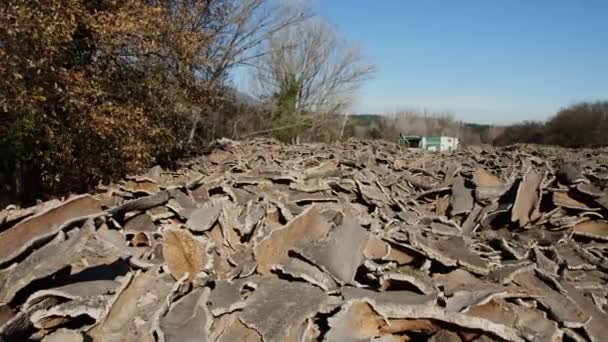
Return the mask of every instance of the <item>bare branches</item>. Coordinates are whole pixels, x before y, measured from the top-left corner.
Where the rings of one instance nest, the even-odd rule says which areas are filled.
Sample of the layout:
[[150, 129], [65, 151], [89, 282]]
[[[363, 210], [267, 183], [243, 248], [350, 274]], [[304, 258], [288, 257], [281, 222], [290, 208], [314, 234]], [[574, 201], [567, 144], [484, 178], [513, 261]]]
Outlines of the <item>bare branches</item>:
[[296, 113], [319, 113], [332, 114], [344, 109], [349, 103], [353, 94], [357, 91], [361, 84], [373, 74], [375, 68], [365, 63], [359, 49], [339, 38], [334, 29], [320, 18], [314, 18], [288, 27], [275, 35], [264, 45], [263, 54], [256, 66], [255, 75], [261, 97], [271, 98], [284, 95], [289, 88], [296, 88], [297, 92], [291, 109]]
[[216, 43], [208, 51], [207, 57], [215, 63], [207, 71], [210, 79], [216, 79], [221, 76], [229, 69], [235, 66], [249, 64], [264, 54], [259, 54], [259, 46], [274, 35], [289, 26], [294, 25], [310, 17], [310, 10], [299, 2], [291, 2], [272, 0], [232, 0], [227, 7], [228, 14], [223, 22], [218, 23], [214, 33]]

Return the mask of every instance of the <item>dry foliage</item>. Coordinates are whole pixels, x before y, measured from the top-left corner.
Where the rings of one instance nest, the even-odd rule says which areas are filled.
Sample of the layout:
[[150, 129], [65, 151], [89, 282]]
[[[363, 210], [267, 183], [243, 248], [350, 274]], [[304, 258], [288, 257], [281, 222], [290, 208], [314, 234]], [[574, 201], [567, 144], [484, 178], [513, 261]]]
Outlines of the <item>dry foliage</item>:
[[269, 0], [245, 0], [91, 1], [79, 0], [57, 1], [28, 1], [8, 0], [0, 2], [0, 152], [3, 157], [0, 166], [0, 178], [5, 192], [24, 202], [30, 202], [42, 194], [83, 191], [98, 182], [117, 178], [155, 162], [170, 161], [178, 156], [200, 136], [205, 140], [232, 133], [240, 125], [234, 116], [220, 119], [227, 106], [224, 97], [228, 72], [233, 66], [249, 63], [257, 57], [257, 48], [266, 38], [307, 16], [304, 10]]

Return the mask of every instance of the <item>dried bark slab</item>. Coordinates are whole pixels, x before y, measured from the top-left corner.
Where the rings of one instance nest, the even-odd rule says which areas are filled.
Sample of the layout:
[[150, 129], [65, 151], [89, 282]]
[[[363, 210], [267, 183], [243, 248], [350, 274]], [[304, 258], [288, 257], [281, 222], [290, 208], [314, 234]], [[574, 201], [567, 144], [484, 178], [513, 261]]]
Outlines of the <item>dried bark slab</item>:
[[80, 332], [72, 330], [64, 329], [59, 329], [48, 335], [43, 338], [41, 342], [84, 342], [84, 336]]
[[526, 264], [509, 265], [494, 269], [488, 274], [487, 278], [497, 283], [505, 285], [513, 281], [516, 276], [521, 273], [532, 271], [534, 266], [529, 263], [524, 263]]
[[258, 223], [266, 215], [266, 211], [263, 205], [259, 203], [252, 203], [250, 202], [247, 207], [242, 228], [240, 230], [240, 235], [243, 236], [251, 234]]
[[156, 226], [154, 222], [150, 216], [146, 213], [142, 213], [131, 218], [126, 222], [123, 228], [125, 231], [144, 232], [152, 232], [156, 231]]
[[55, 234], [68, 224], [80, 221], [92, 216], [102, 214], [101, 207], [98, 200], [89, 195], [81, 195], [70, 199], [62, 204], [49, 210], [30, 217], [20, 222], [8, 230], [0, 233], [0, 245], [3, 246], [0, 250], [0, 264], [5, 263], [18, 256], [37, 243]]
[[264, 341], [285, 341], [300, 324], [320, 310], [328, 295], [317, 287], [300, 282], [290, 282], [277, 279], [268, 278], [261, 282], [248, 300], [249, 304], [245, 307], [240, 315], [240, 319], [246, 326], [255, 330], [262, 336]]
[[437, 274], [433, 275], [434, 286], [443, 288], [443, 293], [447, 296], [451, 296], [460, 291], [480, 291], [496, 289], [502, 286], [479, 279], [469, 272], [462, 269], [456, 269], [448, 274]]
[[163, 299], [167, 297], [173, 286], [173, 281], [165, 277], [160, 277], [156, 274], [157, 270], [150, 270], [144, 273], [139, 272], [126, 284], [124, 290], [120, 293], [112, 304], [106, 316], [99, 324], [91, 328], [88, 333], [95, 341], [110, 342], [133, 341], [143, 339], [153, 333], [153, 321], [155, 313], [160, 309], [163, 304]]
[[[72, 268], [79, 269], [91, 268], [99, 265], [110, 264], [118, 259], [119, 254], [117, 250], [96, 238], [92, 222], [70, 236], [66, 241], [65, 236], [61, 233], [49, 243], [34, 252], [22, 262], [13, 267], [0, 272], [0, 303], [9, 303], [19, 291], [35, 280], [44, 278], [64, 269]], [[77, 263], [83, 263], [82, 267], [78, 267]]]
[[548, 319], [545, 313], [538, 310], [517, 305], [500, 300], [492, 300], [487, 303], [476, 306], [467, 311], [468, 315], [487, 319], [499, 324], [512, 327], [522, 332], [528, 340], [537, 341], [549, 341], [556, 342], [562, 340], [562, 333], [557, 323]]
[[452, 186], [452, 195], [450, 204], [451, 208], [450, 214], [453, 216], [469, 213], [472, 210], [474, 202], [473, 196], [471, 190], [465, 187], [464, 179], [461, 177], [456, 177]]
[[213, 266], [213, 258], [210, 249], [214, 246], [211, 241], [203, 237], [197, 237], [193, 235], [187, 230], [183, 230], [172, 229], [170, 230], [165, 230], [163, 234], [164, 239], [163, 246], [163, 254], [170, 272], [176, 280], [181, 278], [187, 273], [190, 280], [194, 280], [200, 272]]
[[115, 293], [121, 285], [121, 282], [112, 280], [94, 280], [90, 281], [84, 281], [49, 289], [40, 290], [31, 295], [23, 306], [24, 309], [29, 309], [49, 298], [53, 298], [59, 301], [72, 300], [82, 298], [103, 296]]
[[462, 237], [451, 237], [444, 239], [437, 239], [425, 238], [419, 235], [412, 242], [413, 246], [419, 249], [430, 258], [437, 261], [446, 266], [461, 266], [473, 273], [483, 275], [487, 275], [489, 272], [487, 261], [471, 251]]
[[417, 288], [421, 293], [426, 294], [435, 294], [437, 291], [434, 286], [431, 278], [425, 273], [421, 271], [413, 269], [406, 268], [402, 268], [395, 272], [389, 272], [383, 273], [380, 278], [381, 288], [385, 290], [390, 287], [392, 283], [397, 282], [405, 282]]
[[573, 300], [556, 291], [533, 273], [529, 272], [520, 274], [515, 278], [515, 282], [522, 287], [528, 288], [541, 293], [536, 299], [549, 309], [554, 316], [565, 326], [571, 328], [579, 328], [584, 326], [589, 321], [590, 316], [583, 311]]
[[391, 248], [389, 244], [376, 236], [370, 235], [365, 248], [363, 252], [364, 256], [369, 259], [385, 259], [390, 254]]
[[286, 259], [290, 249], [298, 243], [303, 243], [324, 238], [330, 230], [331, 226], [321, 214], [319, 207], [312, 206], [299, 215], [286, 225], [273, 231], [255, 246], [255, 257], [258, 263], [258, 271], [262, 274], [269, 274], [273, 266], [279, 264]]
[[533, 249], [534, 253], [534, 259], [538, 268], [544, 272], [551, 274], [557, 274], [559, 268], [558, 264], [546, 256], [540, 248], [536, 247]]
[[215, 199], [212, 199], [204, 204], [201, 208], [194, 209], [185, 225], [191, 230], [197, 232], [201, 232], [206, 231], [212, 228], [214, 223], [218, 220], [222, 209], [222, 202]]
[[511, 221], [516, 222], [522, 227], [526, 226], [531, 220], [531, 216], [534, 209], [538, 206], [540, 199], [539, 193], [541, 184], [545, 176], [532, 170], [528, 170], [518, 187], [516, 198], [512, 210]]
[[126, 182], [120, 187], [123, 189], [130, 192], [135, 193], [143, 193], [148, 195], [153, 194], [160, 191], [160, 187], [154, 181], [146, 179], [136, 180], [138, 181], [130, 180]]
[[446, 330], [440, 330], [435, 334], [427, 341], [432, 342], [461, 342], [459, 335], [453, 332]]
[[587, 221], [585, 222], [579, 223], [574, 226], [573, 231], [574, 234], [600, 240], [608, 240], [608, 222], [604, 221]]
[[206, 305], [209, 294], [209, 288], [197, 288], [187, 294], [171, 305], [169, 310], [160, 320], [159, 324], [160, 332], [166, 342], [183, 342], [208, 341], [209, 330], [213, 321], [211, 315], [208, 311]]
[[67, 302], [58, 304], [44, 310], [38, 310], [31, 315], [30, 320], [34, 325], [38, 329], [52, 330], [64, 325], [75, 319], [86, 317], [95, 322], [104, 316], [107, 306], [112, 296], [95, 296], [93, 297], [83, 297], [71, 300]]
[[358, 267], [363, 262], [363, 251], [367, 243], [369, 236], [367, 232], [361, 227], [353, 217], [346, 215], [343, 219], [342, 225], [334, 230], [327, 239], [308, 243], [304, 246], [300, 245], [292, 249], [314, 264], [326, 271], [335, 279], [342, 284], [352, 284]]
[[600, 310], [597, 305], [593, 301], [593, 299], [585, 295], [584, 292], [565, 281], [561, 281], [560, 284], [567, 294], [567, 295], [571, 297], [573, 301], [577, 303], [586, 314], [590, 316], [590, 320], [583, 328], [589, 337], [594, 342], [599, 342], [605, 340], [606, 334], [606, 328], [608, 325], [608, 314], [604, 311]]
[[473, 181], [477, 187], [502, 187], [504, 184], [499, 178], [494, 175], [483, 168], [478, 167], [474, 170], [473, 177]]
[[14, 313], [10, 307], [6, 304], [2, 304], [1, 306], [0, 304], [0, 327], [2, 326], [12, 318], [13, 318], [15, 314]]
[[502, 288], [500, 287], [495, 287], [495, 288], [471, 291], [459, 291], [454, 293], [453, 296], [446, 299], [446, 309], [450, 311], [461, 312], [467, 312], [471, 307], [484, 304], [492, 300], [499, 298], [531, 297], [530, 293], [522, 292], [517, 292], [513, 289]]
[[162, 205], [168, 201], [170, 197], [168, 191], [161, 191], [152, 195], [131, 200], [121, 204], [108, 210], [108, 213], [112, 215], [119, 216], [123, 215], [128, 212], [137, 210], [142, 211], [155, 207]]
[[324, 341], [331, 342], [354, 341], [364, 341], [381, 334], [381, 331], [387, 328], [388, 324], [384, 318], [376, 312], [371, 305], [363, 301], [350, 301], [343, 305], [338, 313], [329, 319], [328, 323], [330, 328], [325, 337]]
[[430, 319], [436, 320], [455, 325], [469, 329], [475, 329], [497, 336], [502, 339], [510, 341], [524, 342], [524, 337], [520, 332], [512, 328], [502, 324], [498, 324], [490, 320], [482, 318], [469, 316], [470, 315], [455, 312], [451, 312], [436, 306], [419, 305], [387, 304], [381, 306], [373, 305], [376, 310], [384, 317], [391, 318]]
[[[217, 339], [211, 339], [212, 341], [221, 342], [232, 342], [236, 341], [249, 342], [262, 342], [262, 338], [255, 330], [248, 327], [240, 320], [236, 316], [228, 317], [229, 322], [227, 322], [225, 327], [221, 331]], [[220, 319], [226, 316], [222, 316]]]
[[230, 282], [225, 280], [221, 281], [216, 281], [208, 299], [208, 304], [213, 315], [214, 316], [218, 316], [235, 311], [236, 310], [242, 309], [247, 305], [242, 295], [242, 289], [245, 284], [246, 286], [246, 279], [241, 279], [243, 280]]
[[319, 287], [324, 290], [328, 291], [336, 289], [338, 285], [331, 276], [322, 271], [321, 269], [303, 260], [292, 257], [280, 264], [273, 267], [278, 273], [293, 277], [297, 279], [301, 279]]
[[435, 303], [437, 299], [437, 294], [424, 295], [411, 291], [407, 291], [403, 290], [399, 291], [387, 291], [379, 292], [366, 289], [351, 287], [342, 287], [340, 290], [345, 300], [364, 300], [374, 304], [375, 308], [380, 308], [386, 305], [396, 304], [411, 305], [431, 305]]
[[53, 199], [28, 208], [19, 208], [10, 206], [1, 211], [0, 212], [0, 225], [8, 225], [15, 222], [23, 219], [32, 215], [47, 211], [48, 210], [61, 204], [61, 200]]
[[566, 192], [554, 191], [552, 194], [552, 200], [555, 205], [566, 208], [579, 210], [586, 211], [592, 211], [593, 209], [588, 206], [584, 203], [577, 200], [573, 198]]

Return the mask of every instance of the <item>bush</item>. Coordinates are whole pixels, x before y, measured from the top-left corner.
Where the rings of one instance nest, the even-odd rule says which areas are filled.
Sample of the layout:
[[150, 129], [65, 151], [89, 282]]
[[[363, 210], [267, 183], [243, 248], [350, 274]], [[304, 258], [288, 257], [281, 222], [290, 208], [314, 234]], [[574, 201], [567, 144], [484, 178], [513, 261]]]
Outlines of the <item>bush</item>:
[[0, 2], [0, 138], [0, 149], [3, 159], [0, 171], [8, 181], [10, 192], [28, 204], [43, 193], [61, 193], [85, 190], [99, 181], [119, 177], [148, 165], [158, 156], [181, 148], [190, 126], [191, 114], [176, 109], [176, 103], [207, 105], [222, 91], [209, 80], [197, 76], [196, 71], [207, 64], [199, 52], [205, 51], [211, 42], [205, 30], [190, 30], [186, 24], [193, 19], [188, 12], [180, 10], [184, 5], [197, 12], [206, 24], [221, 19], [223, 1], [206, 2], [209, 8], [197, 7], [196, 2], [145, 2], [136, 0], [114, 1], [28, 1], [9, 0]]
[[597, 102], [593, 103], [580, 103], [561, 110], [546, 123], [546, 130], [547, 142], [552, 144], [570, 147], [591, 147], [604, 146], [608, 145], [608, 102]]

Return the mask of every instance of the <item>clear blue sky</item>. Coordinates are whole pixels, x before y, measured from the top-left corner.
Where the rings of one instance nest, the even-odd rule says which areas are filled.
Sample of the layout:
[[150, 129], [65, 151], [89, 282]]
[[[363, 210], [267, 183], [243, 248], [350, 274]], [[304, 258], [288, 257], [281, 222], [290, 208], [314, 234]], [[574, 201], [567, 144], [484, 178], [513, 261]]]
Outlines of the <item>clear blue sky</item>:
[[330, 20], [346, 38], [359, 43], [368, 59], [379, 68], [375, 79], [366, 84], [362, 90], [355, 111], [362, 113], [385, 113], [401, 108], [413, 108], [435, 110], [450, 110], [458, 119], [484, 123], [508, 123], [521, 120], [544, 120], [561, 107], [582, 100], [608, 100], [608, 0], [319, 0], [315, 0], [314, 7], [316, 12]]

